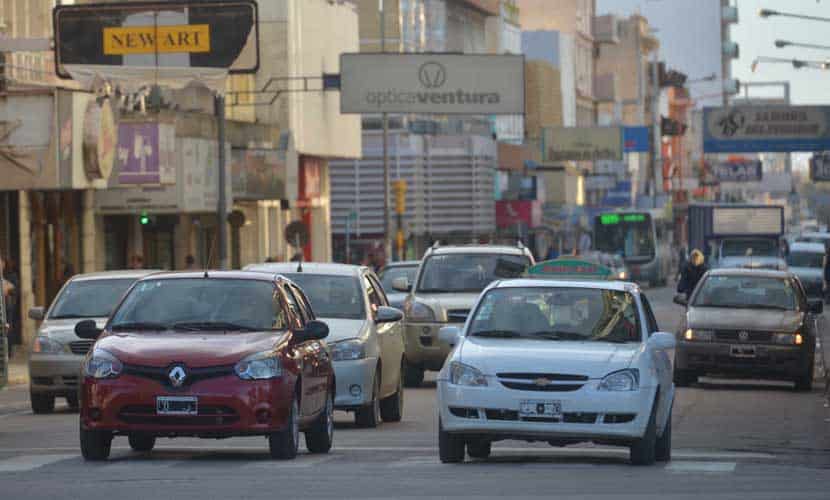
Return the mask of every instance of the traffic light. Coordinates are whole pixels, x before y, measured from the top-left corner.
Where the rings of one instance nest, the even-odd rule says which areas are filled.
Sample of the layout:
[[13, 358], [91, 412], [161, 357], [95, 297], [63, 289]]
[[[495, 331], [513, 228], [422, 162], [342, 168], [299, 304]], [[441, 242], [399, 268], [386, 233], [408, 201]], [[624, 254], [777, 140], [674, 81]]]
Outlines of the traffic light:
[[146, 212], [142, 212], [140, 216], [139, 221], [142, 226], [146, 226], [150, 224], [151, 221], [149, 216]]
[[663, 136], [681, 136], [686, 132], [687, 126], [679, 121], [668, 118], [661, 116], [661, 124], [660, 122], [661, 134]]

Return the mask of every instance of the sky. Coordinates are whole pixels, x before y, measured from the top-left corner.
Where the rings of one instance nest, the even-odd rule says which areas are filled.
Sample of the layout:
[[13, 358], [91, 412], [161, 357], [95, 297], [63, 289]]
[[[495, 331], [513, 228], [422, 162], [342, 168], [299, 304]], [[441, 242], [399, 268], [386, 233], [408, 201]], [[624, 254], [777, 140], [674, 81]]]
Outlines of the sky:
[[[744, 82], [761, 81], [790, 81], [791, 99], [794, 104], [830, 104], [830, 70], [810, 69], [795, 70], [791, 64], [761, 63], [754, 74], [751, 69], [753, 60], [759, 56], [807, 59], [824, 61], [830, 59], [830, 51], [789, 47], [780, 50], [773, 45], [776, 39], [805, 43], [830, 45], [830, 23], [786, 18], [778, 16], [762, 19], [757, 14], [761, 8], [830, 18], [830, 0], [730, 0], [738, 7], [739, 23], [731, 26], [731, 39], [740, 45], [740, 58], [732, 61], [732, 76]], [[639, 12], [659, 31], [655, 34], [661, 40], [661, 58], [666, 60], [668, 65], [687, 74], [690, 79], [700, 78], [715, 72], [720, 76], [719, 51], [719, 0], [597, 0], [597, 14], [611, 13], [625, 16]], [[705, 83], [691, 85], [692, 95], [708, 105], [716, 105], [719, 99], [712, 96], [720, 91], [717, 85]], [[750, 96], [767, 96], [760, 88], [750, 89]], [[774, 88], [765, 92], [782, 92]]]

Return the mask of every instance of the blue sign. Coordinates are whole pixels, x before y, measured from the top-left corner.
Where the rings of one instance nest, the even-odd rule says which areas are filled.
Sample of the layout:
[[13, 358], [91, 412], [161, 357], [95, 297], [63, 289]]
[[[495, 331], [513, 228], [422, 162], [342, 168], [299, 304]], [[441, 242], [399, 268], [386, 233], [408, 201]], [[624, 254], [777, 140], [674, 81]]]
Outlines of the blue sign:
[[741, 153], [819, 151], [830, 150], [830, 106], [792, 106], [770, 105], [768, 106], [752, 106], [704, 108], [703, 125], [703, 147], [705, 153]]
[[631, 127], [623, 127], [623, 132], [624, 152], [650, 152], [650, 128], [646, 126], [633, 126]]
[[713, 165], [712, 170], [715, 177], [721, 182], [758, 182], [762, 181], [762, 162], [755, 160], [749, 160], [737, 162], [723, 162]]
[[611, 190], [607, 191], [602, 203], [603, 206], [610, 207], [627, 207], [631, 206], [631, 181], [627, 180], [617, 182], [616, 186]]

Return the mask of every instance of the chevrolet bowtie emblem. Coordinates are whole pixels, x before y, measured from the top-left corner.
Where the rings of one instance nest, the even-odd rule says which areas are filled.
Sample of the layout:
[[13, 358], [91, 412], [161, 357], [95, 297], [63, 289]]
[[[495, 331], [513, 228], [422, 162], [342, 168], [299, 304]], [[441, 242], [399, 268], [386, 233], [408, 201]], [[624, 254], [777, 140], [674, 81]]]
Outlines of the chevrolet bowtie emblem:
[[534, 379], [534, 383], [536, 386], [543, 387], [550, 385], [551, 381], [548, 379], [543, 377], [535, 380]]
[[174, 387], [181, 387], [185, 381], [187, 375], [185, 369], [181, 366], [176, 366], [171, 369], [168, 375], [169, 379], [171, 383]]

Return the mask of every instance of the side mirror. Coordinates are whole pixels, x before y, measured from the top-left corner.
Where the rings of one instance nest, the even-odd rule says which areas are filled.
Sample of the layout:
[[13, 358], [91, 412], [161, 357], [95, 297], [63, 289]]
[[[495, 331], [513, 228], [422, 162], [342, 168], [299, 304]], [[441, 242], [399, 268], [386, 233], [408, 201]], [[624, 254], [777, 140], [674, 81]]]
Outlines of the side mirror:
[[688, 306], [688, 300], [686, 296], [682, 294], [676, 294], [673, 299], [673, 303], [684, 306]]
[[823, 300], [819, 299], [808, 300], [808, 312], [815, 314], [823, 314]]
[[94, 320], [85, 320], [78, 322], [75, 326], [75, 333], [79, 338], [83, 339], [92, 340], [96, 340], [100, 336], [101, 332]]
[[439, 341], [446, 343], [453, 347], [458, 344], [461, 336], [461, 332], [459, 328], [455, 326], [445, 326], [439, 329], [438, 336]]
[[317, 340], [325, 339], [329, 333], [329, 328], [326, 323], [318, 320], [312, 320], [307, 323], [305, 329], [300, 332], [297, 337], [300, 341]]
[[673, 334], [664, 332], [656, 332], [651, 334], [647, 342], [649, 346], [656, 350], [670, 350], [676, 348], [676, 339]]
[[45, 316], [45, 311], [44, 307], [33, 307], [29, 309], [28, 314], [28, 318], [36, 321], [40, 321], [44, 320]]
[[378, 308], [375, 319], [375, 323], [388, 323], [400, 321], [403, 319], [403, 313], [399, 310], [392, 307], [382, 306]]
[[392, 286], [393, 289], [400, 292], [409, 292], [411, 288], [411, 285], [408, 278], [404, 276], [393, 279]]

